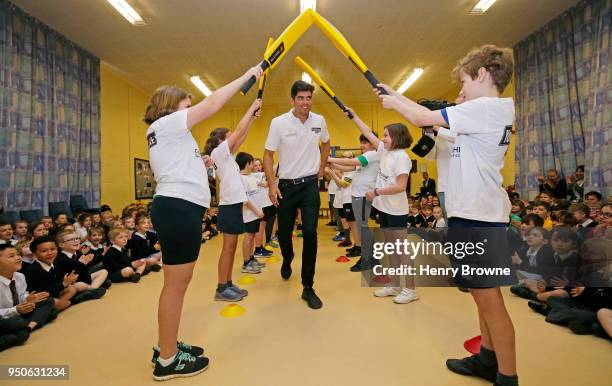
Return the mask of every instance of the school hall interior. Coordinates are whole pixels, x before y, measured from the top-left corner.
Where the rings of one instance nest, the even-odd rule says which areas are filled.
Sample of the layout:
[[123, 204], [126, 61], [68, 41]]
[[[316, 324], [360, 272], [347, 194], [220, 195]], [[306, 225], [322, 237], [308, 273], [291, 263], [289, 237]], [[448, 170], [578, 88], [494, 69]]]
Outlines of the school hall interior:
[[[106, 237], [114, 225], [125, 227], [124, 217], [148, 216], [155, 188], [143, 115], [157, 87], [174, 84], [190, 93], [194, 105], [262, 60], [269, 39], [275, 39], [308, 7], [327, 19], [345, 38], [376, 78], [414, 101], [456, 102], [461, 86], [451, 73], [458, 61], [473, 48], [488, 44], [512, 49], [514, 65], [513, 79], [500, 96], [514, 100], [515, 119], [501, 175], [513, 207], [509, 224], [520, 235], [522, 220], [544, 200], [551, 224], [579, 229], [589, 217], [598, 226], [582, 240], [607, 259], [607, 278], [612, 277], [612, 130], [610, 0], [381, 0], [224, 0], [0, 0], [0, 236], [11, 234], [4, 242], [17, 245], [17, 254], [33, 256], [28, 247], [46, 218], [53, 221], [46, 233], [59, 226], [54, 219], [60, 212], [83, 233], [83, 244], [92, 233], [78, 219], [97, 215]], [[282, 257], [273, 229], [271, 243], [263, 232], [263, 243], [271, 252], [259, 274], [243, 274], [240, 237], [233, 272], [235, 282], [245, 275], [256, 280], [241, 285], [250, 295], [236, 304], [245, 312], [227, 318], [228, 302], [214, 301], [218, 261], [224, 239], [215, 226], [220, 181], [208, 178], [213, 191], [212, 209], [203, 220], [203, 242], [182, 309], [179, 339], [203, 347], [211, 366], [198, 377], [174, 379], [166, 383], [238, 386], [484, 385], [493, 383], [478, 377], [457, 375], [446, 368], [445, 360], [471, 355], [466, 343], [480, 334], [478, 316], [473, 297], [454, 286], [419, 287], [419, 300], [404, 305], [375, 295], [360, 273], [349, 271], [360, 256], [346, 256], [343, 233], [329, 201], [328, 182], [321, 180], [315, 288], [325, 306], [313, 311], [300, 299], [301, 229], [298, 223], [293, 233], [293, 276], [287, 281], [280, 277]], [[12, 344], [0, 351], [0, 364], [8, 366], [69, 366], [69, 376], [52, 382], [64, 385], [143, 385], [156, 383], [151, 377], [151, 349], [157, 341], [157, 305], [165, 274], [152, 271], [137, 282], [114, 283], [101, 298], [71, 305], [20, 344]], [[261, 111], [239, 150], [262, 160], [271, 120], [291, 110], [291, 85], [300, 78], [314, 85], [312, 111], [325, 117], [334, 156], [360, 155], [359, 129], [293, 60], [301, 56], [343, 101], [381, 138], [385, 126], [398, 121], [406, 125], [416, 144], [424, 132], [393, 110], [385, 109], [364, 76], [319, 28], [309, 28], [267, 74]], [[600, 307], [585, 306], [594, 316], [585, 331], [576, 332], [566, 323], [549, 323], [527, 300], [503, 286], [502, 294], [516, 334], [517, 371], [521, 385], [608, 386], [612, 377], [612, 344], [598, 317]], [[201, 151], [214, 128], [234, 129], [257, 95], [257, 83], [246, 95], [236, 94], [217, 113], [190, 129]], [[416, 210], [436, 207], [436, 190], [428, 194], [422, 173], [438, 183], [436, 157], [420, 156], [406, 148], [412, 164], [405, 197]], [[552, 170], [565, 185], [565, 195], [556, 196], [546, 187]], [[2, 384], [24, 383], [4, 369]], [[370, 227], [379, 227], [377, 218], [371, 217]]]

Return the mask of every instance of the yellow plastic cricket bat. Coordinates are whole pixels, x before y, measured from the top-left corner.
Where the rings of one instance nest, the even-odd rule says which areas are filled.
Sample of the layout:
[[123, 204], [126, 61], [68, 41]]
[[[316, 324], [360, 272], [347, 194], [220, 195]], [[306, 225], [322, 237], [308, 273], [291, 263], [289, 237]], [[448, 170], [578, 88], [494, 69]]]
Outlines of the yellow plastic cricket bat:
[[321, 89], [338, 105], [343, 112], [347, 113], [348, 118], [353, 119], [353, 115], [335, 94], [322, 78], [315, 72], [313, 68], [308, 65], [301, 57], [297, 56], [294, 60], [297, 65], [305, 72], [310, 75], [313, 81], [318, 84]]
[[[265, 74], [259, 79], [258, 90], [258, 99], [263, 99], [263, 94], [267, 78], [267, 74]], [[267, 44], [266, 49], [266, 50], [275, 42], [274, 38], [270, 37]]]
[[[273, 69], [280, 61], [289, 50], [310, 27], [313, 23], [313, 15], [314, 11], [311, 9], [307, 9], [294, 20], [281, 34], [274, 42], [273, 44], [266, 49], [261, 67], [265, 74], [269, 69]], [[256, 79], [253, 75], [243, 86], [241, 89], [241, 94], [245, 95], [256, 82]]]
[[328, 21], [319, 14], [313, 11], [312, 16], [314, 24], [333, 42], [337, 49], [343, 53], [364, 75], [371, 85], [376, 88], [383, 94], [388, 94], [385, 90], [377, 86], [379, 82], [358, 55], [343, 35]]

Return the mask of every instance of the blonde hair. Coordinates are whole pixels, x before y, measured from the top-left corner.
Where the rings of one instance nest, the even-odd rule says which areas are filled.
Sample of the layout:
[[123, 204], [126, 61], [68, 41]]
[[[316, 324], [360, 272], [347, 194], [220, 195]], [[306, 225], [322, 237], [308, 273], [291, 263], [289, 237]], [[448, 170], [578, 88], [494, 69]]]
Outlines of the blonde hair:
[[485, 45], [471, 51], [459, 61], [452, 71], [452, 75], [459, 81], [462, 72], [474, 79], [478, 76], [478, 71], [481, 67], [486, 69], [490, 73], [497, 90], [502, 93], [511, 80], [513, 72], [514, 64], [512, 50], [507, 48], [500, 48], [494, 45]]
[[191, 98], [192, 96], [184, 90], [175, 86], [161, 86], [153, 93], [149, 104], [146, 109], [144, 118], [143, 119], [147, 124], [151, 124], [161, 117], [168, 115], [176, 111], [180, 102], [181, 101], [187, 98]]
[[121, 227], [111, 229], [108, 233], [108, 238], [111, 242], [115, 240], [115, 238], [121, 234], [126, 233], [124, 234], [129, 234], [130, 231], [128, 229]]

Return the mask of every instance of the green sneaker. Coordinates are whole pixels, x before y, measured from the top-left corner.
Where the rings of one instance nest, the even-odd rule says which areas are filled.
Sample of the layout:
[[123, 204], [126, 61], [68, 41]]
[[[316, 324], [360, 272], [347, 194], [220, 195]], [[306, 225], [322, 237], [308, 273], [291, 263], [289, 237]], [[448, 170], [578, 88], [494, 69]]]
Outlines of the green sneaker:
[[[187, 344], [181, 341], [177, 341], [177, 346], [178, 350], [185, 352], [197, 357], [199, 356], [203, 356], [204, 352], [204, 349], [200, 347]], [[160, 352], [158, 347], [153, 347], [153, 356], [151, 362], [152, 366], [155, 366], [158, 358], [159, 358]]]
[[180, 377], [189, 377], [194, 376], [206, 370], [209, 364], [209, 359], [205, 357], [197, 357], [185, 352], [179, 350], [176, 355], [174, 361], [168, 366], [163, 366], [156, 360], [155, 368], [153, 372], [153, 379], [157, 381], [162, 381]]

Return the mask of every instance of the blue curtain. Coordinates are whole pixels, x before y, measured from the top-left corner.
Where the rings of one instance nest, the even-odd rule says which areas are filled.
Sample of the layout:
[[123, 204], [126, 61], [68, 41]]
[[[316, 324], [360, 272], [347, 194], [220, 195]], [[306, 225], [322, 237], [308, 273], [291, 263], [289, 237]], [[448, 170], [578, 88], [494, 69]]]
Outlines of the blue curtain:
[[71, 194], [83, 194], [92, 206], [98, 206], [100, 195], [100, 150], [99, 107], [100, 82], [99, 77], [99, 59], [7, 1], [0, 1], [0, 202], [7, 210], [32, 209], [46, 209], [48, 201], [68, 201]]
[[610, 66], [611, 44], [611, 0], [582, 1], [514, 47], [515, 62], [517, 143], [516, 150], [517, 174], [516, 186], [521, 195], [532, 199], [538, 191], [537, 175], [544, 175], [549, 168], [556, 168], [563, 176], [572, 175], [577, 165], [585, 165], [585, 192], [596, 189], [606, 197], [612, 193], [612, 70]]

